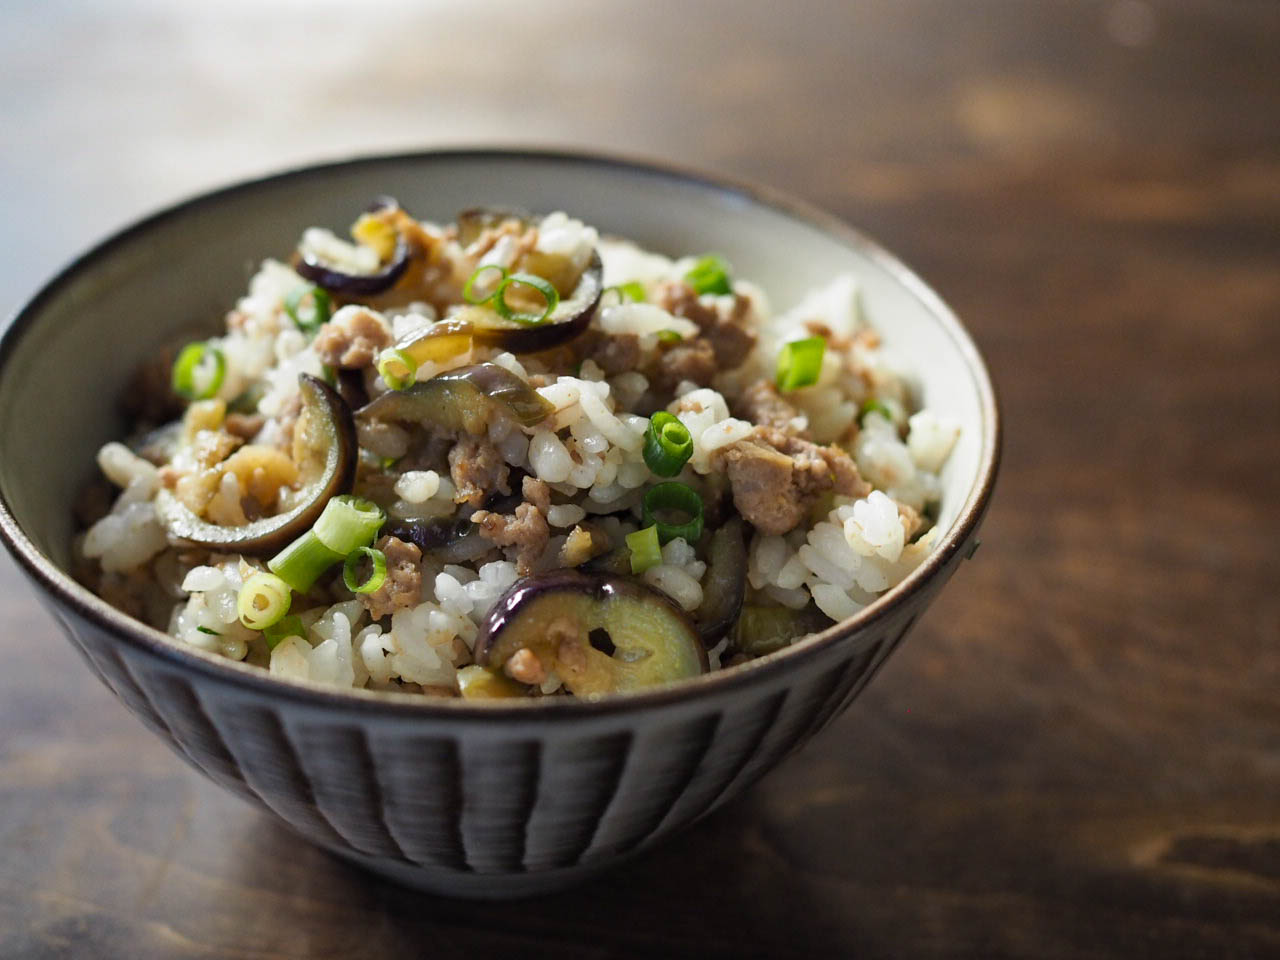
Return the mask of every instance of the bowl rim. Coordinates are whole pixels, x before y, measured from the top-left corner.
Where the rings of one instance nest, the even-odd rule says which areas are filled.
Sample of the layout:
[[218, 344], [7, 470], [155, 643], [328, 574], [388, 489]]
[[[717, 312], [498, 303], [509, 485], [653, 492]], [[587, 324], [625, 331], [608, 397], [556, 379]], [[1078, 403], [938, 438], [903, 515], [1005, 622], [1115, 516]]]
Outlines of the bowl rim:
[[978, 527], [988, 507], [1001, 460], [1002, 430], [999, 400], [987, 367], [966, 328], [942, 298], [906, 265], [877, 242], [833, 214], [774, 188], [665, 161], [608, 151], [518, 146], [475, 146], [354, 155], [253, 176], [178, 200], [123, 226], [72, 258], [11, 314], [0, 336], [0, 379], [26, 331], [37, 322], [46, 302], [114, 249], [153, 228], [231, 197], [346, 169], [413, 163], [492, 161], [517, 163], [532, 161], [618, 170], [626, 174], [679, 182], [770, 209], [814, 227], [873, 262], [915, 297], [943, 328], [957, 348], [976, 387], [980, 406], [982, 435], [977, 480], [943, 539], [911, 574], [857, 614], [795, 644], [752, 661], [650, 689], [591, 699], [567, 697], [484, 701], [323, 686], [274, 676], [260, 668], [178, 643], [174, 638], [123, 613], [87, 589], [45, 556], [21, 528], [0, 488], [0, 538], [25, 571], [54, 598], [116, 640], [215, 682], [318, 708], [387, 712], [411, 719], [427, 716], [459, 722], [518, 717], [526, 721], [619, 714], [667, 706], [707, 694], [741, 691], [814, 661], [822, 653], [856, 633], [890, 619], [944, 569]]

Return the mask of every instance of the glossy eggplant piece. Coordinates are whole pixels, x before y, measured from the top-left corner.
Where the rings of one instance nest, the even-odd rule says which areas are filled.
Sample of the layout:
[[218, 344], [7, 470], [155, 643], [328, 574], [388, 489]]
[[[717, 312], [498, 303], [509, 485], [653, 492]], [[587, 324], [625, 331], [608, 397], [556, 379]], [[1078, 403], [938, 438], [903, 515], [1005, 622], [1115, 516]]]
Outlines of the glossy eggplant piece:
[[455, 322], [470, 324], [476, 342], [516, 353], [540, 352], [567, 343], [585, 332], [598, 308], [603, 290], [603, 267], [598, 252], [593, 250], [590, 260], [572, 292], [560, 300], [555, 310], [541, 323], [526, 326], [503, 318], [487, 305], [471, 305], [457, 312], [451, 319]]
[[516, 208], [491, 207], [493, 208], [470, 208], [457, 214], [458, 242], [463, 248], [467, 247], [479, 239], [485, 229], [496, 228], [506, 221], [514, 220], [524, 225], [529, 225], [533, 219], [532, 215], [527, 211]]
[[384, 393], [358, 411], [356, 416], [362, 420], [377, 419], [427, 424], [448, 430], [463, 430], [474, 435], [483, 435], [496, 415], [509, 415], [526, 427], [542, 422], [555, 408], [523, 380], [498, 364], [482, 363], [451, 370], [425, 381], [415, 383], [405, 390]]
[[383, 534], [395, 537], [406, 543], [414, 543], [424, 554], [431, 553], [448, 563], [463, 563], [477, 559], [494, 550], [493, 543], [481, 535], [480, 528], [468, 519], [441, 518], [425, 520], [400, 520], [382, 530]]
[[167, 490], [162, 489], [156, 496], [156, 511], [171, 541], [176, 545], [259, 555], [277, 552], [310, 528], [333, 496], [350, 491], [355, 480], [358, 447], [351, 410], [334, 389], [317, 378], [302, 373], [299, 379], [303, 410], [296, 428], [310, 441], [298, 466], [312, 476], [300, 492], [297, 505], [284, 513], [264, 518], [243, 526], [221, 526], [201, 519]]
[[748, 604], [742, 608], [733, 632], [733, 642], [738, 650], [752, 657], [756, 657], [777, 651], [787, 646], [797, 638], [820, 631], [834, 622], [812, 604], [797, 611], [786, 607]]
[[[301, 276], [327, 291], [346, 297], [369, 296], [384, 292], [395, 284], [405, 272], [409, 263], [409, 249], [403, 235], [397, 234], [396, 243], [388, 262], [373, 273], [365, 274], [348, 273], [322, 261], [313, 254], [299, 250], [295, 258], [294, 269]], [[375, 199], [368, 209], [368, 214], [396, 208], [400, 206], [394, 198], [383, 196]]]
[[[669, 598], [634, 579], [584, 574], [574, 570], [559, 570], [519, 580], [491, 609], [483, 623], [474, 648], [478, 665], [500, 671], [519, 650], [530, 650], [545, 671], [555, 671], [569, 691], [580, 697], [594, 697], [652, 686], [706, 673], [708, 666], [707, 654], [690, 619]], [[608, 636], [608, 654], [591, 642], [601, 630]]]
[[707, 568], [703, 583], [703, 601], [694, 612], [694, 619], [704, 644], [711, 646], [717, 642], [731, 629], [738, 618], [745, 596], [748, 562], [744, 523], [741, 518], [735, 516], [721, 526], [710, 536], [707, 548]]

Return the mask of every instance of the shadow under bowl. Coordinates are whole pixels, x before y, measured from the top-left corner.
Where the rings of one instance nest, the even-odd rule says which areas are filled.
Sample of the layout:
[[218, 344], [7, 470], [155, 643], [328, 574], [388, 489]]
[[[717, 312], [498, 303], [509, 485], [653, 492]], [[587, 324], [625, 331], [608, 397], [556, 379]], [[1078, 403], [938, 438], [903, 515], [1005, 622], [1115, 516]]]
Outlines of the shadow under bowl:
[[[832, 720], [859, 694], [974, 545], [996, 476], [1000, 447], [998, 405], [984, 364], [965, 330], [939, 298], [892, 256], [832, 217], [768, 191], [669, 168], [599, 156], [530, 151], [464, 150], [366, 158], [311, 167], [232, 186], [169, 208], [111, 237], [64, 269], [15, 316], [0, 343], [0, 536], [91, 669], [144, 723], [208, 778], [269, 811], [308, 839], [391, 878], [439, 894], [483, 898], [518, 897], [568, 886], [692, 823], [753, 783]], [[304, 225], [344, 223], [378, 194], [392, 194], [418, 216], [447, 223], [458, 210], [482, 204], [569, 211], [602, 229], [670, 254], [715, 250], [784, 305], [843, 270], [860, 282], [864, 310], [902, 369], [912, 370], [924, 402], [961, 422], [962, 434], [943, 474], [942, 541], [917, 572], [855, 617], [761, 660], [670, 686], [598, 701], [473, 702], [311, 687], [183, 645], [113, 609], [70, 577], [71, 502], [94, 471], [94, 452], [128, 427], [113, 404], [136, 365], [193, 323], [212, 334], [259, 260], [291, 251]]]

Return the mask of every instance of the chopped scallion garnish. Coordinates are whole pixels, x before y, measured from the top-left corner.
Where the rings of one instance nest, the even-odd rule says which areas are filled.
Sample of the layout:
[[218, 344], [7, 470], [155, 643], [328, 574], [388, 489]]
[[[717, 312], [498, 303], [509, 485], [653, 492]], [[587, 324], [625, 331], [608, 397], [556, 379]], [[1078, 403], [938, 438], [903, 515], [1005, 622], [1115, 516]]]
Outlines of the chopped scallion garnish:
[[259, 570], [246, 579], [237, 597], [237, 609], [241, 622], [250, 630], [262, 630], [276, 623], [287, 614], [291, 603], [290, 586], [279, 576]]
[[693, 440], [686, 426], [676, 416], [660, 410], [651, 416], [644, 440], [643, 457], [652, 472], [660, 477], [673, 477], [679, 474], [693, 453]]
[[[386, 578], [387, 571], [385, 554], [380, 550], [369, 547], [359, 547], [350, 553], [344, 561], [343, 580], [348, 589], [357, 594], [373, 593], [382, 586]], [[360, 564], [366, 557], [372, 562], [372, 570], [368, 578], [362, 582], [357, 579]]]
[[652, 567], [659, 565], [662, 561], [657, 525], [650, 525], [624, 537], [630, 552], [631, 572], [637, 575]]
[[730, 279], [731, 267], [723, 258], [715, 254], [709, 254], [699, 259], [685, 275], [684, 279], [694, 290], [697, 294], [713, 294], [720, 295], [733, 293]]
[[681, 334], [674, 330], [664, 329], [656, 332], [656, 338], [661, 343], [668, 344], [681, 342], [683, 338]]
[[[494, 292], [493, 299], [494, 310], [504, 318], [523, 325], [531, 326], [540, 324], [550, 316], [559, 304], [559, 294], [555, 287], [548, 281], [532, 274], [516, 273], [505, 277]], [[537, 291], [544, 299], [543, 309], [540, 313], [524, 312], [512, 310], [506, 299], [508, 290], [514, 285], [520, 285]]]
[[[483, 304], [492, 298], [503, 280], [507, 279], [508, 273], [506, 268], [496, 263], [479, 266], [471, 275], [464, 285], [462, 293], [464, 299], [467, 303], [475, 305]], [[482, 296], [475, 292], [475, 285], [481, 276], [492, 270], [498, 270], [500, 275], [494, 288]]]
[[388, 348], [381, 353], [377, 362], [378, 373], [390, 389], [398, 391], [408, 389], [415, 381], [418, 365], [410, 355], [402, 349]]
[[289, 615], [284, 617], [276, 623], [268, 626], [262, 631], [269, 650], [273, 650], [286, 638], [290, 636], [306, 637], [306, 630], [299, 616], [295, 615]]
[[268, 561], [268, 568], [287, 583], [294, 590], [301, 594], [308, 592], [319, 577], [335, 564], [343, 560], [344, 555], [329, 549], [317, 537], [313, 529], [306, 532]]
[[[688, 543], [694, 544], [701, 536], [703, 525], [703, 502], [698, 493], [683, 483], [668, 481], [654, 486], [647, 491], [642, 502], [642, 519], [645, 526], [656, 525], [660, 543], [665, 544], [673, 539], [682, 538]], [[689, 518], [681, 522], [672, 523], [659, 519], [659, 513], [665, 514], [670, 511], [686, 514]]]
[[284, 300], [284, 309], [299, 330], [310, 335], [315, 333], [331, 316], [331, 301], [327, 292], [318, 286], [304, 285], [293, 290]]
[[378, 505], [366, 499], [350, 495], [339, 495], [331, 499], [315, 523], [313, 530], [317, 538], [325, 547], [345, 558], [356, 549], [370, 544], [385, 521], [386, 515]]
[[214, 636], [223, 636], [220, 632], [199, 624], [196, 628], [199, 633]]
[[859, 410], [858, 419], [860, 424], [864, 422], [867, 415], [874, 412], [882, 416], [892, 424], [895, 419], [887, 406], [879, 400], [874, 397], [864, 401]]
[[618, 304], [629, 302], [646, 302], [646, 292], [644, 286], [637, 280], [605, 288], [601, 296], [603, 303], [603, 298], [612, 293], [616, 296]]
[[777, 367], [776, 385], [778, 390], [785, 393], [816, 384], [820, 376], [826, 343], [824, 338], [817, 336], [785, 343], [780, 351]]
[[188, 344], [179, 352], [172, 369], [172, 387], [176, 393], [188, 400], [202, 400], [214, 397], [222, 385], [226, 371], [226, 362], [224, 352], [210, 340]]

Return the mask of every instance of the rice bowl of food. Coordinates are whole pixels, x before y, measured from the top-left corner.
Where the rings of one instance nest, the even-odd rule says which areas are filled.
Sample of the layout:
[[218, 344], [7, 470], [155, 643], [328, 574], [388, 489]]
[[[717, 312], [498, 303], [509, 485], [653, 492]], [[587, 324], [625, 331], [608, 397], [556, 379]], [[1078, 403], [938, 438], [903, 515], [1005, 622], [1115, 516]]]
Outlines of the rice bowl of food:
[[[57, 277], [6, 331], [0, 369], [5, 540], [51, 599], [55, 614], [103, 680], [191, 763], [327, 847], [383, 872], [440, 892], [502, 897], [569, 882], [714, 809], [827, 722], [863, 687], [972, 544], [993, 483], [1000, 442], [993, 393], [977, 352], [945, 306], [890, 257], [830, 219], [757, 191], [620, 161], [532, 153], [455, 152], [356, 161], [281, 175], [195, 200], [125, 231]], [[124, 413], [88, 399], [82, 382], [39, 418], [25, 401], [51, 350], [84, 363], [90, 390], [125, 397]], [[52, 484], [10, 455], [55, 444], [84, 458]], [[105, 327], [118, 345], [105, 359], [87, 348]]]

